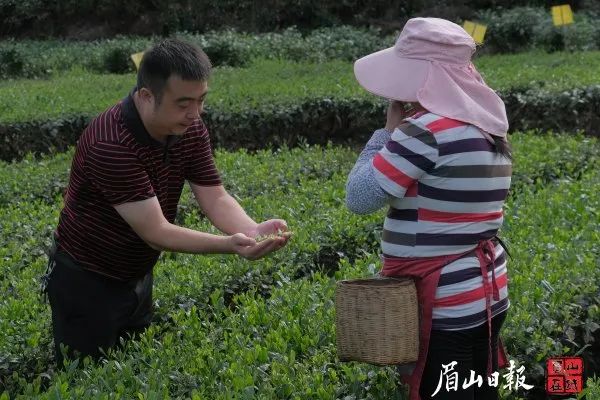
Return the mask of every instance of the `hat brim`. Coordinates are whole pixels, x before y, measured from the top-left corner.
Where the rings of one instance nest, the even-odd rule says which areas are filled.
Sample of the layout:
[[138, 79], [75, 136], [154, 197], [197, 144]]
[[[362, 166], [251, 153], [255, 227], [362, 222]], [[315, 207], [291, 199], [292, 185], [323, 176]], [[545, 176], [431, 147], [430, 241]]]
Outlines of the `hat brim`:
[[424, 86], [428, 71], [429, 61], [401, 57], [392, 47], [371, 54], [357, 60], [354, 65], [354, 71], [356, 79], [362, 87], [371, 93], [384, 98], [406, 102], [417, 102], [417, 92]]

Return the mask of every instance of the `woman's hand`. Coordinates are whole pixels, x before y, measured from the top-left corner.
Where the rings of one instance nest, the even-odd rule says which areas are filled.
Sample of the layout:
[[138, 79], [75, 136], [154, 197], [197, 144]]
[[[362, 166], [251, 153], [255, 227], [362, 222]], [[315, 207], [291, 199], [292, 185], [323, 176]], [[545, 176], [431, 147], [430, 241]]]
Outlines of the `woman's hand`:
[[385, 128], [388, 132], [393, 132], [403, 121], [407, 115], [405, 111], [405, 103], [395, 100], [391, 100], [387, 110], [387, 119], [386, 123]]

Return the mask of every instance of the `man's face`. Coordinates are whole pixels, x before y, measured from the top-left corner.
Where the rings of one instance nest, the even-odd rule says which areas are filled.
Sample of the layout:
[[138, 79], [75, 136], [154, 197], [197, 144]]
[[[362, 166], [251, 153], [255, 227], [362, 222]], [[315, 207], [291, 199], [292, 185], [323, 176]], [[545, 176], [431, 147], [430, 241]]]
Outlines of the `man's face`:
[[203, 112], [204, 102], [208, 89], [207, 81], [187, 81], [173, 75], [167, 81], [160, 104], [154, 103], [153, 120], [153, 124], [168, 134], [183, 135], [186, 131], [199, 117]]

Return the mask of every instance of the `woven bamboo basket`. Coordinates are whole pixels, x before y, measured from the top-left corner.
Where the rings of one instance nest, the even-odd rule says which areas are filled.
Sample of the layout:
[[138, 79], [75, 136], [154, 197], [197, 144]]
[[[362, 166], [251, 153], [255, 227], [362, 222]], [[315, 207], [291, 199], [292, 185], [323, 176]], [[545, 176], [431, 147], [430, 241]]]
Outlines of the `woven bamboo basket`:
[[378, 365], [391, 365], [417, 362], [419, 347], [419, 313], [416, 288], [411, 278], [388, 278], [378, 277], [373, 278], [341, 281], [337, 283], [335, 297], [336, 319], [336, 337], [338, 356], [341, 361], [358, 361]]

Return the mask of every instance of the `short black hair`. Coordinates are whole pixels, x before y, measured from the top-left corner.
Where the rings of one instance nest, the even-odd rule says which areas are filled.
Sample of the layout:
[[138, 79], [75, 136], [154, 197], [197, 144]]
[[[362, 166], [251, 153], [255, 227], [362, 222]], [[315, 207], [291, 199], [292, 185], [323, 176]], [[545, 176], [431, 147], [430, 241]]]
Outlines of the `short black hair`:
[[182, 80], [204, 81], [208, 80], [212, 67], [209, 58], [201, 48], [193, 44], [177, 38], [168, 38], [157, 43], [151, 48], [144, 53], [137, 76], [137, 89], [145, 88], [150, 89], [156, 98], [158, 103], [160, 103], [167, 81], [171, 75], [178, 75]]

